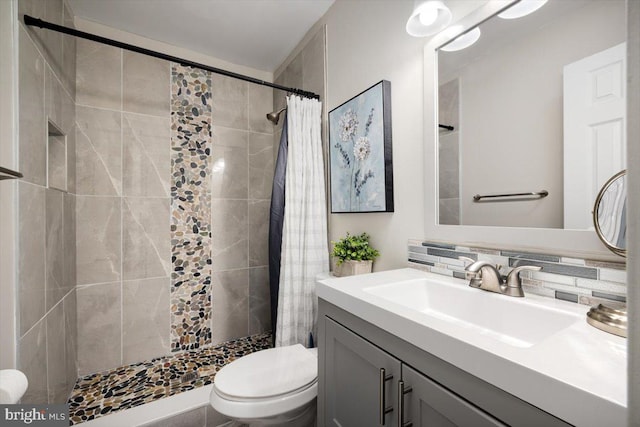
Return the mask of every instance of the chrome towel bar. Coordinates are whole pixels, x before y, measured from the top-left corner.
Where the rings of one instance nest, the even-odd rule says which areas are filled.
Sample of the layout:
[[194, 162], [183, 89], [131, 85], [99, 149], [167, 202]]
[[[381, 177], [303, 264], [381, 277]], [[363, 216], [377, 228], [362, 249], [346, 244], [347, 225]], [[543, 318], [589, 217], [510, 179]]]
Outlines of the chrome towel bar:
[[505, 194], [481, 195], [477, 194], [472, 197], [475, 202], [479, 202], [485, 199], [499, 199], [518, 198], [513, 200], [487, 200], [490, 201], [507, 201], [530, 200], [534, 200], [543, 198], [548, 196], [548, 191], [544, 190], [538, 192], [513, 193]]

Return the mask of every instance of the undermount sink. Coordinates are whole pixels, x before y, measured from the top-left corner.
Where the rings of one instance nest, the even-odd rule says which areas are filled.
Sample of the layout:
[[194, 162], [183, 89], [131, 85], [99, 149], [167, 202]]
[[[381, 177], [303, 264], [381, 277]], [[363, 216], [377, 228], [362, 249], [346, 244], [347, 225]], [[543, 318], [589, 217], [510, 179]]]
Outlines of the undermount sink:
[[577, 322], [582, 321], [584, 316], [528, 302], [525, 298], [509, 297], [432, 279], [425, 278], [397, 282], [362, 288], [363, 292], [376, 296], [409, 309], [440, 320], [515, 347], [525, 348], [530, 347]]

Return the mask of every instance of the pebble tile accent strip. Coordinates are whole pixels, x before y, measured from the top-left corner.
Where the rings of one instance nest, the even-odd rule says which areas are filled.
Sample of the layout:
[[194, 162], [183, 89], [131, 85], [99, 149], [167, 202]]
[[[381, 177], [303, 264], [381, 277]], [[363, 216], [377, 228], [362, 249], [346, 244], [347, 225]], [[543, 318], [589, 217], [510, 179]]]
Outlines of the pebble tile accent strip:
[[229, 341], [217, 346], [160, 358], [121, 367], [79, 378], [69, 398], [71, 425], [77, 424], [119, 411], [121, 411], [182, 392], [204, 386], [212, 383], [216, 373], [225, 365], [245, 355], [272, 347], [272, 340], [270, 332]]
[[586, 305], [596, 305], [602, 302], [611, 305], [626, 303], [626, 278], [625, 263], [605, 262], [563, 257], [550, 254], [520, 252], [473, 247], [467, 247], [417, 240], [408, 240], [408, 266], [438, 274], [465, 279], [464, 264], [458, 257], [463, 256], [476, 260], [488, 261], [502, 266], [502, 274], [506, 275], [514, 266], [531, 265], [541, 266], [542, 270], [538, 272], [525, 271], [521, 273], [524, 292], [565, 300]]
[[210, 72], [172, 63], [171, 100], [171, 232], [172, 258], [171, 291], [171, 348], [173, 352], [197, 349], [210, 344], [212, 335], [210, 326], [212, 258], [211, 251], [211, 190], [207, 184], [210, 176], [211, 136], [211, 77]]

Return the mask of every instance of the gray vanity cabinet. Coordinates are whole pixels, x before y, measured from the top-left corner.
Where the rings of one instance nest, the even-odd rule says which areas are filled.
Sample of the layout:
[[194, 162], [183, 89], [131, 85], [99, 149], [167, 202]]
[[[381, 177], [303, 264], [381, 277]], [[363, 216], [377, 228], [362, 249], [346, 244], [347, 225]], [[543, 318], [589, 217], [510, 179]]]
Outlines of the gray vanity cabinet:
[[407, 365], [402, 365], [402, 372], [403, 387], [404, 392], [403, 401], [398, 403], [398, 408], [404, 404], [402, 425], [407, 426], [409, 422], [414, 427], [449, 427], [462, 426], [487, 427], [506, 426], [477, 408]]
[[[330, 319], [326, 319], [326, 353], [332, 355], [325, 360], [327, 368], [325, 378], [327, 389], [333, 391], [327, 395], [326, 406], [326, 425], [332, 427], [393, 425], [393, 412], [380, 413], [386, 408], [392, 408], [391, 402], [397, 401], [396, 388], [392, 386], [399, 380], [401, 373], [401, 362]], [[380, 421], [384, 418], [384, 424]]]
[[472, 375], [321, 299], [318, 305], [318, 426], [343, 427], [417, 427], [421, 426], [438, 427], [485, 427], [506, 426], [529, 427], [566, 427], [570, 425], [538, 408]]
[[[404, 425], [439, 427], [467, 426], [482, 427], [505, 426], [392, 356], [331, 319], [327, 318], [325, 322], [325, 337], [326, 353], [324, 377], [327, 390], [332, 390], [325, 395], [325, 425], [334, 427], [385, 426], [394, 427]], [[401, 400], [398, 398], [402, 389], [404, 392]]]

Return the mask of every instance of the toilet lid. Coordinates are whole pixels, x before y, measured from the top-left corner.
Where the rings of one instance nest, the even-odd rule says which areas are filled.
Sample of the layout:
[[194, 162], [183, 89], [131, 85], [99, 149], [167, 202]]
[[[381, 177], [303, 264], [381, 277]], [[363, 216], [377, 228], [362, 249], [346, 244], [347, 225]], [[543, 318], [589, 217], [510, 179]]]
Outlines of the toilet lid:
[[317, 379], [317, 356], [300, 344], [290, 346], [273, 348], [253, 353], [236, 360], [222, 368], [216, 375], [214, 381], [214, 387], [222, 394], [231, 398], [242, 399], [253, 399], [266, 398], [289, 393], [295, 390], [305, 387]]

